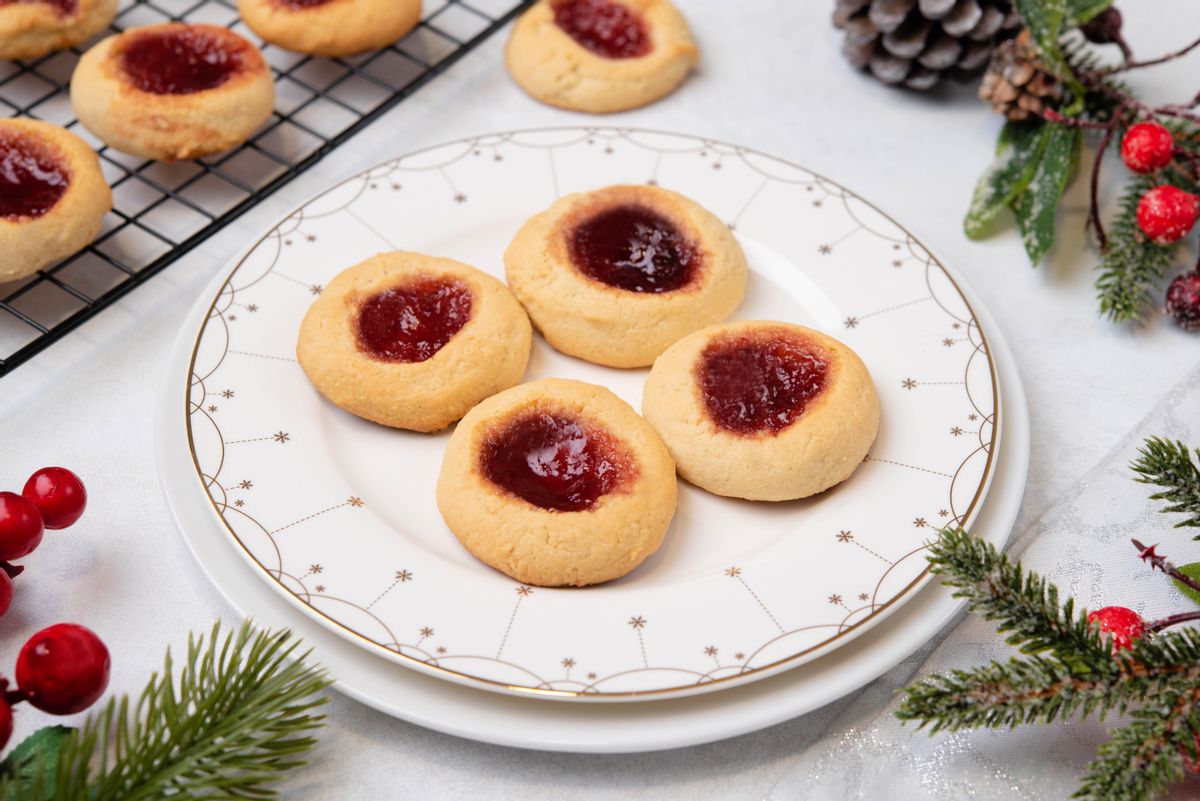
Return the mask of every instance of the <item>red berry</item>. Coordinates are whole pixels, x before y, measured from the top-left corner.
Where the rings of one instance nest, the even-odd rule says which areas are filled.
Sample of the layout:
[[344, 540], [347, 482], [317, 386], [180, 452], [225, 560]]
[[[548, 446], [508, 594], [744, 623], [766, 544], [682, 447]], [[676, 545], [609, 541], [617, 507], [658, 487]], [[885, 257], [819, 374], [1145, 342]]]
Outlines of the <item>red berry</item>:
[[83, 514], [87, 501], [87, 493], [81, 480], [71, 471], [61, 467], [45, 467], [34, 473], [25, 484], [22, 495], [37, 507], [41, 513], [46, 528], [58, 530], [68, 527], [75, 523]]
[[23, 496], [10, 492], [0, 492], [0, 560], [9, 561], [26, 556], [36, 548], [42, 539], [43, 531], [43, 521], [37, 508]]
[[1179, 240], [1193, 227], [1200, 212], [1200, 200], [1197, 196], [1170, 185], [1159, 185], [1149, 190], [1140, 200], [1137, 209], [1137, 220], [1140, 228], [1150, 239], [1159, 244], [1171, 243]]
[[1121, 144], [1121, 155], [1127, 167], [1137, 173], [1149, 173], [1160, 169], [1170, 163], [1175, 147], [1174, 138], [1170, 131], [1156, 122], [1140, 122], [1127, 129]]
[[16, 680], [20, 691], [26, 695], [33, 706], [50, 714], [65, 715], [79, 712], [91, 706], [103, 693], [109, 682], [110, 660], [108, 650], [100, 639], [89, 629], [75, 624], [61, 623], [46, 628], [32, 636], [21, 649], [16, 663]]
[[1090, 612], [1087, 618], [1089, 622], [1098, 623], [1100, 630], [1111, 635], [1112, 644], [1114, 651], [1132, 648], [1133, 641], [1142, 637], [1144, 633], [1144, 624], [1140, 616], [1132, 610], [1124, 607], [1114, 606], [1109, 606]]
[[1168, 287], [1165, 305], [1166, 312], [1186, 331], [1200, 330], [1200, 271], [1194, 270], [1176, 277]]
[[5, 698], [2, 691], [0, 691], [0, 750], [4, 747], [11, 737], [13, 729], [13, 716], [11, 706]]

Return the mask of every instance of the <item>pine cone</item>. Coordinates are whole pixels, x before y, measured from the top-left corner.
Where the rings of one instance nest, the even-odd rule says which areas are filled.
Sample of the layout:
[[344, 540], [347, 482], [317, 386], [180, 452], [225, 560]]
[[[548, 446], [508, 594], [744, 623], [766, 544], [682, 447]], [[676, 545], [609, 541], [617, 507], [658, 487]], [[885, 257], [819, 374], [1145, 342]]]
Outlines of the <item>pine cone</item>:
[[1028, 30], [1021, 31], [1016, 38], [1002, 43], [996, 49], [980, 86], [979, 98], [992, 104], [994, 110], [1011, 120], [1018, 121], [1041, 115], [1046, 109], [1055, 107], [1062, 97], [1062, 87], [1057, 77], [1048, 71], [1039, 57]]
[[834, 25], [846, 32], [842, 52], [855, 67], [864, 68], [881, 81], [921, 90], [932, 88], [945, 74], [958, 77], [978, 71], [985, 65], [997, 43], [1011, 37], [1020, 27], [1020, 22], [1010, 0], [838, 0], [833, 17]]

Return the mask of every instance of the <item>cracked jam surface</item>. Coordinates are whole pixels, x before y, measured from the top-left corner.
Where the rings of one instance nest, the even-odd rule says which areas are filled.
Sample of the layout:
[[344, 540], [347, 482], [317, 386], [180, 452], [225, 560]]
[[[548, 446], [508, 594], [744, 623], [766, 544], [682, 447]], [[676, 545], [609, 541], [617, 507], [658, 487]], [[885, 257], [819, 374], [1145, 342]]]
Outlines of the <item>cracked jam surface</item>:
[[66, 192], [70, 182], [70, 175], [63, 160], [35, 138], [17, 133], [0, 131], [0, 217], [11, 220], [36, 219], [48, 213]]
[[646, 55], [651, 49], [651, 38], [641, 14], [613, 0], [564, 0], [553, 3], [555, 24], [581, 46], [599, 56], [612, 59], [632, 58]]
[[829, 364], [827, 356], [818, 348], [794, 332], [784, 330], [748, 332], [714, 340], [703, 351], [696, 367], [697, 379], [707, 412], [719, 427], [738, 434], [778, 433], [792, 424], [825, 389]]
[[486, 434], [479, 456], [480, 469], [488, 481], [515, 496], [543, 509], [566, 512], [584, 511], [592, 508], [600, 498], [618, 489], [631, 470], [619, 444], [605, 431], [564, 413], [533, 412], [524, 414]]
[[164, 30], [152, 30], [133, 33], [123, 48], [119, 58], [121, 68], [127, 79], [139, 90], [160, 95], [184, 95], [210, 90], [221, 86], [243, 67], [245, 44], [202, 28], [190, 27], [177, 27]]
[[359, 348], [371, 356], [382, 361], [401, 362], [422, 362], [431, 358], [447, 344], [470, 320], [474, 298], [467, 285], [457, 280], [433, 277], [420, 277], [368, 296], [359, 306], [356, 323]]
[[653, 210], [637, 204], [623, 204], [600, 211], [577, 224], [569, 235], [569, 256], [575, 267], [589, 278], [623, 290], [641, 293], [662, 293], [680, 289], [692, 281], [697, 272], [701, 259], [696, 247], [669, 219]]

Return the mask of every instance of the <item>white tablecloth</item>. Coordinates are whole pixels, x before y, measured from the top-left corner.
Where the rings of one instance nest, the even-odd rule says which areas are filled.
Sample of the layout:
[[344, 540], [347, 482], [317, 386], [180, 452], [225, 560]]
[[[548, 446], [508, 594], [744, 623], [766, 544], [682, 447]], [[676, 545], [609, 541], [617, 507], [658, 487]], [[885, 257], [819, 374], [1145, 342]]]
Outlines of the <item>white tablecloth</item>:
[[[815, 168], [889, 210], [962, 272], [985, 299], [1013, 348], [1028, 392], [1032, 422], [1032, 462], [1020, 528], [1040, 518], [1139, 423], [1200, 361], [1198, 341], [1155, 318], [1142, 327], [1116, 326], [1097, 318], [1092, 256], [1081, 252], [1086, 186], [1078, 179], [1069, 192], [1059, 246], [1047, 266], [1032, 270], [1011, 230], [984, 244], [969, 243], [961, 233], [960, 220], [977, 175], [989, 158], [1000, 122], [962, 86], [926, 95], [889, 90], [850, 70], [839, 56], [840, 36], [828, 24], [832, 0], [679, 0], [703, 48], [703, 66], [677, 94], [649, 108], [605, 118], [601, 121], [701, 134], [751, 146]], [[62, 619], [84, 623], [99, 632], [114, 654], [112, 690], [137, 691], [167, 647], [231, 614], [197, 568], [173, 527], [155, 472], [152, 425], [154, 402], [176, 326], [208, 280], [255, 234], [324, 185], [387, 157], [461, 136], [510, 128], [589, 123], [593, 118], [539, 106], [512, 86], [502, 66], [503, 33], [220, 235], [57, 345], [0, 381], [0, 485], [17, 489], [31, 470], [46, 464], [65, 464], [84, 476], [92, 499], [86, 519], [73, 530], [49, 534], [18, 581], [14, 607], [0, 623], [0, 673], [9, 674], [20, 644], [33, 630]], [[888, 697], [856, 694], [830, 707], [764, 731], [719, 743], [654, 755], [586, 756], [527, 752], [469, 742], [404, 724], [335, 694], [313, 767], [297, 774], [284, 790], [288, 799], [465, 798], [583, 798], [707, 799], [762, 798], [852, 702], [859, 717], [884, 709]], [[1200, 28], [1200, 6], [1144, 0], [1126, 9], [1128, 35], [1137, 51], [1147, 57], [1184, 43]], [[1200, 57], [1134, 78], [1133, 83], [1162, 101], [1191, 98]], [[18, 738], [47, 722], [46, 716], [22, 708], [16, 721]]]

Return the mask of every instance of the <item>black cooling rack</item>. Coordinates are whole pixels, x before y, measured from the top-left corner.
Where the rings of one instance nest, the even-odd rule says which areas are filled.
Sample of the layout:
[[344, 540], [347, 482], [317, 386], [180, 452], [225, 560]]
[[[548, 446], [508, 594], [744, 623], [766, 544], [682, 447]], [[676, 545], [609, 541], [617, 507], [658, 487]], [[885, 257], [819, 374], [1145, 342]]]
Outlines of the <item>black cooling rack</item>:
[[[0, 285], [0, 376], [8, 373], [177, 260], [267, 196], [276, 191], [460, 58], [526, 7], [533, 0], [424, 0], [424, 19], [411, 34], [387, 49], [345, 59], [312, 58], [267, 45], [262, 49], [277, 81], [275, 115], [243, 147], [198, 161], [163, 163], [133, 157], [105, 147], [75, 121], [68, 95], [69, 78], [86, 45], [27, 62], [0, 62], [0, 115], [33, 117], [65, 126], [95, 146], [114, 195], [114, 207], [95, 242], [79, 254], [20, 281]], [[113, 25], [113, 31], [172, 20], [224, 25], [257, 42], [238, 17], [234, 0], [126, 0]]]

